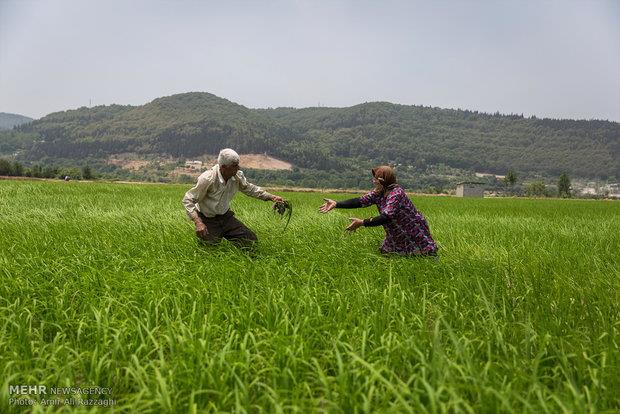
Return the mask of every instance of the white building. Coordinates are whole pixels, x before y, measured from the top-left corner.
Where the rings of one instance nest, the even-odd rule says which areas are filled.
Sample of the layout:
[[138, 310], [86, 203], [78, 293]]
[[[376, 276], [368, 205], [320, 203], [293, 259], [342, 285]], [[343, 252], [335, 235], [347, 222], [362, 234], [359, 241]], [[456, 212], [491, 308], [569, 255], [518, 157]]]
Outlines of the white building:
[[612, 184], [608, 184], [603, 187], [603, 190], [608, 193], [608, 197], [613, 198], [620, 198], [620, 183], [610, 183]]
[[471, 182], [461, 182], [457, 183], [456, 194], [457, 197], [477, 197], [482, 198], [484, 195], [484, 187], [483, 183]]

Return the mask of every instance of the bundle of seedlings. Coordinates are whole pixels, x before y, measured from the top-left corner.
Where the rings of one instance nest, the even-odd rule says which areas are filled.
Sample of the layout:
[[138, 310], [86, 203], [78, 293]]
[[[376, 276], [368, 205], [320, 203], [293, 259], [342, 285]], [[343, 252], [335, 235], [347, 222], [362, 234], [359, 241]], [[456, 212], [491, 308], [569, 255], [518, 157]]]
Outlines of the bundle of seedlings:
[[292, 205], [289, 201], [283, 200], [285, 201], [279, 201], [273, 204], [273, 210], [282, 217], [283, 219], [286, 214], [287, 219], [286, 224], [283, 231], [285, 231], [290, 221], [292, 214]]

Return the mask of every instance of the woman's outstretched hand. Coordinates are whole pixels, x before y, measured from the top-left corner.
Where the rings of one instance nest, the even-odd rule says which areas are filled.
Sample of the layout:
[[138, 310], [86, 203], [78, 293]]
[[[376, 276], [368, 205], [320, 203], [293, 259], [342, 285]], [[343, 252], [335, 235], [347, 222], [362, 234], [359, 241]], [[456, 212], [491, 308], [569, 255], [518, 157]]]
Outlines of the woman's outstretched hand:
[[364, 223], [362, 219], [356, 218], [350, 218], [351, 222], [349, 226], [345, 229], [348, 231], [353, 232], [358, 228], [362, 226], [363, 226]]
[[320, 206], [319, 211], [322, 213], [327, 213], [336, 207], [336, 201], [335, 201], [331, 199], [324, 199], [325, 203]]

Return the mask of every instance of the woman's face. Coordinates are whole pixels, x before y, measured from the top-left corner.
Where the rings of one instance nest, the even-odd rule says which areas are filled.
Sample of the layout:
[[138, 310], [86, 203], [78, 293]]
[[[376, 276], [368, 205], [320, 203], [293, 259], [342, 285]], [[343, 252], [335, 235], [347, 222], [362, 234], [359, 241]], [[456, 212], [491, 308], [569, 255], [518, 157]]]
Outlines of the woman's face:
[[383, 189], [383, 187], [381, 181], [377, 178], [373, 176], [372, 179], [372, 184], [375, 190], [379, 191]]

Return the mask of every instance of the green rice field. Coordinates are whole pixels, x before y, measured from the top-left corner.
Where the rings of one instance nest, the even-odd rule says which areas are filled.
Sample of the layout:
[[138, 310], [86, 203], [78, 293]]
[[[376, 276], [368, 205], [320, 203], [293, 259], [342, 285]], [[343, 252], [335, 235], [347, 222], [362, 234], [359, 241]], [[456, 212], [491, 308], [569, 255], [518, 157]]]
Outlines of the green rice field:
[[[382, 228], [362, 228], [352, 235], [343, 231], [352, 216], [364, 218], [377, 214], [374, 208], [317, 213], [323, 198], [346, 199], [352, 194], [278, 193], [294, 204], [293, 216], [287, 229], [268, 203], [238, 194], [232, 206], [237, 216], [260, 237], [255, 252], [246, 253], [225, 242], [213, 248], [198, 243], [180, 200], [191, 185], [160, 185], [6, 180], [0, 184], [0, 412], [115, 412], [138, 413], [258, 412], [399, 413], [600, 413], [620, 412], [620, 202], [546, 199], [469, 199], [412, 195], [413, 202], [425, 214], [440, 248], [440, 259], [385, 257], [377, 251], [384, 234]], [[71, 393], [89, 404], [54, 403], [51, 387], [109, 387], [109, 394]], [[48, 394], [16, 393], [18, 385], [45, 386]]]

